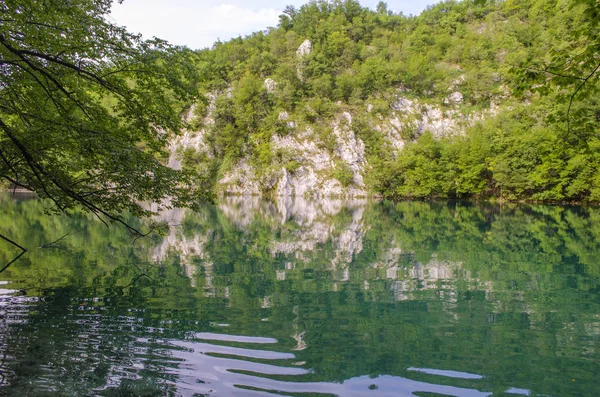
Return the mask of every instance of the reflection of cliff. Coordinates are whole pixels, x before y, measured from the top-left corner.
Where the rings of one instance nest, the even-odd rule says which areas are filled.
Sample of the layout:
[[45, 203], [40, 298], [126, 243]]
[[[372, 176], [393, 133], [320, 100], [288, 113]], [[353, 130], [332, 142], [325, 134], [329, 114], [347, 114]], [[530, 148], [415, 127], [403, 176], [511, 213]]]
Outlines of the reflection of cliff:
[[[282, 221], [289, 221], [299, 226], [297, 229], [282, 235], [282, 240], [271, 242], [270, 249], [273, 256], [281, 255], [298, 258], [306, 261], [310, 261], [310, 254], [324, 244], [331, 243], [333, 256], [330, 260], [330, 267], [334, 269], [338, 267], [347, 268], [348, 264], [352, 261], [353, 255], [358, 254], [362, 251], [362, 241], [366, 227], [362, 220], [366, 204], [366, 200], [351, 200], [347, 201], [337, 200], [308, 201], [302, 198], [288, 198], [279, 203], [278, 208]], [[352, 221], [342, 222], [336, 222], [336, 216], [343, 210], [347, 211]]]
[[[205, 248], [209, 238], [207, 234], [198, 234], [194, 233], [192, 237], [187, 237], [180, 226], [186, 214], [187, 210], [177, 209], [162, 211], [156, 220], [167, 223], [170, 227], [168, 235], [164, 237], [160, 245], [157, 245], [152, 252], [152, 259], [156, 262], [164, 262], [170, 253], [175, 253], [179, 256], [181, 265], [183, 266], [185, 273], [190, 279], [192, 287], [196, 287], [197, 263], [201, 261], [206, 269], [212, 269], [212, 263], [210, 263], [208, 254], [206, 253]], [[206, 272], [209, 274], [207, 281], [210, 285], [210, 272]]]
[[396, 264], [386, 268], [386, 278], [393, 280], [391, 284], [390, 289], [393, 293], [395, 300], [409, 300], [416, 299], [415, 291], [422, 290], [439, 290], [439, 299], [451, 304], [456, 303], [457, 292], [456, 284], [457, 280], [471, 280], [470, 274], [464, 274], [459, 278], [461, 267], [461, 263], [441, 262], [433, 260], [428, 263], [424, 264], [417, 262], [412, 267], [400, 269]]
[[416, 260], [413, 252], [405, 252], [393, 242], [391, 248], [381, 253], [380, 260], [370, 265], [375, 274], [370, 277], [374, 280], [391, 280], [390, 288], [395, 300], [416, 300], [415, 291], [422, 291], [433, 290], [438, 291], [438, 296], [441, 300], [451, 304], [456, 303], [457, 291], [457, 281], [467, 281], [471, 288], [483, 289], [487, 291], [491, 289], [491, 282], [482, 282], [472, 275], [471, 271], [464, 268], [462, 262], [439, 260], [434, 254], [428, 262], [422, 263]]
[[[422, 203], [381, 204], [362, 200], [306, 200], [300, 197], [269, 201], [251, 197], [224, 198], [218, 205], [208, 206], [196, 213], [173, 210], [160, 219], [177, 225], [153, 252], [153, 259], [158, 262], [180, 264], [182, 272], [189, 276], [191, 287], [202, 287], [207, 296], [236, 300], [250, 298], [266, 308], [277, 307], [283, 298], [281, 291], [338, 291], [357, 295], [358, 299], [368, 301], [418, 301], [438, 304], [437, 308], [456, 316], [461, 299], [486, 300], [494, 305], [493, 313], [504, 312], [511, 304], [530, 319], [532, 325], [543, 320], [530, 316], [535, 306], [523, 293], [506, 292], [506, 285], [516, 277], [531, 289], [540, 290], [545, 285], [536, 279], [529, 280], [527, 273], [552, 270], [551, 261], [558, 255], [549, 256], [542, 251], [549, 242], [560, 247], [560, 241], [544, 240], [539, 228], [548, 222], [545, 208], [540, 221], [516, 207], [518, 211], [509, 209], [502, 213], [498, 208], [453, 206]], [[578, 224], [572, 214], [569, 223], [557, 221], [552, 230], [568, 230], [566, 225]], [[580, 242], [569, 247], [585, 246]]]
[[[179, 255], [179, 260], [194, 287], [197, 283], [210, 290], [211, 296], [221, 295], [213, 285], [214, 273], [222, 264], [216, 262], [211, 253], [216, 247], [222, 253], [241, 249], [241, 260], [256, 253], [268, 252], [271, 257], [260, 262], [264, 271], [277, 282], [301, 280], [307, 277], [303, 269], [325, 271], [332, 291], [339, 290], [343, 284], [357, 284], [362, 291], [384, 292], [394, 300], [413, 300], [419, 298], [419, 293], [435, 292], [436, 298], [445, 303], [447, 309], [452, 309], [457, 301], [457, 282], [464, 281], [473, 288], [490, 290], [492, 286], [481, 282], [465, 269], [460, 261], [439, 260], [434, 253], [428, 261], [416, 260], [414, 251], [406, 251], [395, 238], [371, 240], [365, 252], [365, 237], [371, 228], [373, 220], [365, 219], [365, 212], [372, 214], [378, 204], [362, 200], [306, 200], [300, 197], [283, 199], [275, 203], [252, 197], [232, 197], [223, 199], [216, 208], [210, 208], [218, 215], [212, 218], [202, 214], [193, 214], [201, 225], [198, 230], [211, 231], [202, 233], [173, 227], [171, 232], [155, 250], [153, 256], [156, 261], [164, 261], [171, 252]], [[163, 215], [162, 220], [175, 224], [184, 223], [184, 212], [172, 211]], [[198, 273], [197, 266], [203, 266], [202, 274]], [[387, 230], [375, 230], [386, 235]]]
[[[282, 255], [291, 260], [296, 260], [302, 262], [309, 262], [315, 254], [325, 245], [330, 243], [333, 248], [331, 253], [330, 264], [331, 268], [346, 267], [352, 261], [352, 257], [362, 251], [362, 240], [366, 228], [362, 220], [364, 211], [367, 204], [367, 200], [307, 200], [301, 197], [289, 198], [282, 199], [275, 203], [251, 197], [230, 197], [224, 199], [219, 205], [219, 210], [238, 227], [243, 230], [251, 223], [259, 218], [269, 225], [273, 236], [269, 244], [269, 249], [273, 258]], [[340, 217], [340, 212], [347, 212], [350, 217]], [[281, 273], [278, 277], [285, 278]]]
[[[22, 296], [0, 301], [0, 351], [15, 363], [0, 362], [2, 374], [27, 373], [21, 362], [32, 363], [34, 382], [68, 382], [64, 395], [89, 379], [89, 370], [98, 371], [99, 385], [131, 395], [146, 395], [143, 389], [129, 389], [133, 377], [154, 372], [169, 385], [178, 376], [202, 394], [225, 384], [210, 383], [218, 376], [226, 382], [285, 392], [328, 392], [320, 387], [326, 383], [343, 395], [357, 384], [362, 388], [358, 396], [387, 391], [385, 378], [362, 378], [362, 374], [394, 374], [394, 392], [404, 379], [439, 384], [440, 369], [472, 370], [485, 376], [478, 385], [457, 381], [456, 386], [501, 392], [514, 384], [532, 390], [531, 395], [598, 395], [584, 392], [596, 379], [598, 361], [600, 328], [598, 253], [594, 224], [574, 211], [546, 206], [532, 215], [491, 208], [415, 203], [383, 203], [334, 200], [315, 202], [299, 199], [272, 203], [245, 198], [227, 200], [194, 213], [175, 210], [163, 213], [160, 219], [177, 226], [148, 255], [164, 266], [148, 267], [149, 277], [128, 283], [146, 264], [145, 249], [153, 240], [140, 240], [132, 251], [129, 237], [125, 242], [127, 250], [117, 249], [115, 235], [89, 233], [87, 256], [61, 249], [43, 249], [30, 266], [11, 267], [13, 284], [2, 288], [47, 296], [28, 309]], [[261, 339], [242, 339], [226, 350], [226, 338], [233, 335], [266, 336], [282, 342], [273, 352], [287, 352], [290, 361], [277, 361], [277, 366], [315, 371], [295, 384], [293, 379], [249, 378], [247, 373], [227, 372], [227, 368], [253, 371], [265, 364], [262, 354], [247, 362], [224, 354], [256, 351]], [[62, 285], [55, 276], [61, 262], [73, 269], [67, 282], [77, 286], [58, 290], [52, 285]], [[59, 223], [44, 224], [33, 218], [31, 230], [70, 231]], [[43, 274], [43, 288], [28, 290], [32, 274]], [[588, 268], [574, 253], [578, 247], [596, 262]], [[406, 391], [451, 392], [446, 381], [443, 388], [416, 388]], [[226, 335], [208, 335], [220, 342], [211, 347], [201, 341], [208, 333], [221, 332]], [[125, 264], [113, 271], [102, 263], [120, 263]], [[149, 356], [166, 352], [173, 361]], [[112, 254], [101, 256], [101, 248], [110, 247]], [[30, 241], [49, 241], [33, 234]], [[56, 368], [82, 368], [69, 373]], [[185, 342], [171, 351], [173, 341]], [[79, 246], [69, 240], [69, 250]], [[552, 247], [561, 247], [549, 256]], [[540, 379], [538, 386], [529, 379]]]

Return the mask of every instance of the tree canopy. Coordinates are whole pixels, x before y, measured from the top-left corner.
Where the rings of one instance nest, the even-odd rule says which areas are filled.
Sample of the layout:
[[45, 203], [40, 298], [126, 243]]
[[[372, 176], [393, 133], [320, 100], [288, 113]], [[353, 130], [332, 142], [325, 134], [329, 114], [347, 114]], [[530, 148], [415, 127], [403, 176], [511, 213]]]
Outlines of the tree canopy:
[[164, 166], [168, 140], [181, 129], [181, 111], [197, 96], [196, 73], [191, 60], [193, 53], [185, 48], [174, 47], [159, 39], [145, 40], [112, 23], [107, 18], [113, 0], [11, 0], [0, 3], [0, 178], [13, 186], [29, 189], [52, 201], [56, 210], [66, 213], [81, 207], [104, 220], [123, 223], [134, 232], [138, 232], [122, 220], [122, 214], [127, 211], [138, 216], [149, 215], [150, 211], [141, 205], [145, 202], [166, 203], [168, 198], [176, 206], [191, 206], [203, 193], [189, 190], [189, 175]]
[[[430, 6], [417, 17], [391, 13], [383, 1], [372, 11], [355, 0], [341, 1], [312, 0], [298, 8], [287, 6], [277, 27], [217, 45], [199, 54], [198, 66], [203, 72], [200, 90], [215, 95], [213, 124], [204, 127], [209, 155], [186, 154], [187, 163], [200, 170], [212, 169], [218, 189], [219, 177], [235, 170], [239, 160], [251, 164], [265, 194], [270, 194], [282, 168], [291, 173], [306, 165], [300, 154], [273, 147], [273, 140], [297, 138], [304, 132], [320, 148], [326, 149], [335, 165], [322, 172], [342, 183], [344, 160], [337, 155], [332, 125], [345, 112], [352, 114], [352, 130], [365, 144], [366, 163], [363, 181], [370, 192], [396, 198], [482, 199], [600, 202], [600, 111], [600, 30], [600, 7], [596, 0], [552, 0], [446, 1]], [[462, 123], [460, 131], [427, 131], [435, 115], [437, 121]], [[297, 49], [309, 39], [311, 50], [299, 58]], [[398, 106], [399, 99], [413, 101], [410, 110]], [[277, 83], [270, 91], [261, 83], [268, 78]], [[402, 150], [390, 142], [389, 137], [403, 141]], [[451, 100], [450, 95], [458, 95], [459, 101]]]

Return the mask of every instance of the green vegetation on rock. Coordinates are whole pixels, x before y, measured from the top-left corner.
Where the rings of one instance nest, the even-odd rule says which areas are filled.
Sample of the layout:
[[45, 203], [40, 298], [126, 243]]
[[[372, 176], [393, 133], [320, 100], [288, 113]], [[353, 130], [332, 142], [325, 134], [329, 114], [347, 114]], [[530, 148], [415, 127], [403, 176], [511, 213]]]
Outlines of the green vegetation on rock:
[[343, 1], [312, 1], [299, 8], [287, 7], [277, 27], [223, 43], [219, 42], [198, 54], [198, 67], [202, 75], [201, 91], [217, 95], [208, 114], [215, 124], [206, 130], [207, 160], [221, 177], [247, 157], [261, 186], [271, 189], [280, 169], [308, 165], [300, 152], [284, 158], [269, 153], [275, 136], [312, 141], [329, 154], [334, 164], [331, 169], [345, 187], [350, 179], [340, 171], [349, 165], [339, 154], [334, 128], [346, 111], [354, 119], [348, 126], [365, 144], [366, 164], [359, 165], [368, 191], [390, 197], [431, 198], [498, 198], [503, 200], [600, 201], [599, 153], [598, 12], [597, 2], [560, 0], [446, 1], [430, 7], [417, 17], [390, 13], [383, 2], [373, 11], [353, 0]]

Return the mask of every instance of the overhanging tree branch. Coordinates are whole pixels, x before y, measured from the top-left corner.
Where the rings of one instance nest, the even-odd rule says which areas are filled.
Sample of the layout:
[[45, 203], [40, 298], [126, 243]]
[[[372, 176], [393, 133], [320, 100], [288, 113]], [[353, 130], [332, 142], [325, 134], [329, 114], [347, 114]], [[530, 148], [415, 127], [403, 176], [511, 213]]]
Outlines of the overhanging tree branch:
[[179, 206], [193, 206], [197, 201], [194, 190], [184, 188], [191, 181], [188, 174], [170, 169], [158, 160], [163, 154], [170, 135], [180, 130], [181, 122], [179, 115], [182, 106], [188, 105], [197, 94], [195, 70], [189, 66], [191, 53], [158, 40], [143, 41], [140, 35], [129, 34], [124, 28], [111, 24], [106, 17], [114, 0], [49, 0], [42, 2], [2, 1], [0, 20], [0, 178], [17, 186], [26, 187], [49, 199], [58, 211], [68, 213], [79, 208], [91, 213], [107, 226], [109, 222], [119, 223], [135, 236], [147, 235], [128, 222], [123, 214], [128, 211], [134, 216], [143, 217], [154, 213], [139, 204], [143, 202], [163, 202], [171, 197]]
[[568, 132], [572, 132], [570, 116], [573, 103], [574, 100], [576, 96], [579, 92], [584, 86], [594, 75], [600, 68], [600, 62], [595, 68], [582, 82], [576, 89], [573, 93], [570, 98], [569, 104], [567, 112], [567, 118]]

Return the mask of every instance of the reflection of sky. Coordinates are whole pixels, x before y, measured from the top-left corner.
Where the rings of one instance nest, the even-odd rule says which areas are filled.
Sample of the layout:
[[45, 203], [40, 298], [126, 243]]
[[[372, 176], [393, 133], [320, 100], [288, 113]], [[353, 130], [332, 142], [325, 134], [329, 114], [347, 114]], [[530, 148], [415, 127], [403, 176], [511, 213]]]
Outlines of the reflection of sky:
[[[279, 16], [286, 5], [290, 4], [298, 8], [309, 0], [288, 0], [284, 2], [272, 0], [228, 0], [224, 2], [215, 0], [127, 0], [120, 4], [114, 2], [111, 17], [117, 24], [127, 26], [130, 31], [142, 34], [148, 38], [156, 36], [178, 45], [184, 45], [196, 49], [209, 47], [218, 39], [225, 41], [240, 35], [245, 35], [277, 25]], [[434, 0], [387, 0], [389, 10], [415, 15], [420, 13], [426, 6], [438, 2]], [[361, 0], [361, 5], [371, 8], [375, 8], [379, 0]]]
[[[69, 367], [74, 364], [78, 366], [84, 361], [93, 369], [108, 365], [104, 386], [96, 386], [93, 391], [119, 390], [124, 382], [139, 381], [150, 375], [157, 384], [169, 385], [175, 389], [178, 395], [192, 397], [197, 395], [250, 397], [279, 395], [287, 393], [309, 393], [333, 395], [344, 397], [409, 397], [426, 393], [462, 397], [481, 397], [492, 396], [492, 392], [485, 391], [485, 377], [476, 373], [439, 369], [409, 367], [406, 376], [379, 375], [375, 377], [359, 376], [339, 382], [302, 381], [302, 376], [313, 376], [313, 370], [298, 360], [296, 353], [283, 346], [275, 339], [268, 336], [243, 336], [213, 332], [188, 332], [175, 339], [163, 337], [163, 329], [142, 326], [140, 317], [144, 310], [133, 316], [103, 316], [85, 313], [84, 308], [95, 312], [97, 308], [80, 306], [80, 312], [52, 322], [62, 324], [59, 333], [72, 333], [75, 337], [57, 349], [47, 346], [42, 351], [50, 355], [48, 364], [39, 363], [39, 375], [36, 390], [41, 392], [47, 388], [67, 387], [64, 391], [75, 385], [61, 385], [60, 375], [54, 369], [57, 362]], [[43, 305], [39, 300], [12, 296], [2, 293], [0, 299], [4, 306], [7, 324], [27, 324], [35, 305]], [[531, 396], [530, 390], [510, 386], [505, 394]], [[11, 335], [7, 329], [0, 328], [0, 338]], [[10, 369], [0, 366], [0, 370], [10, 375]], [[419, 373], [419, 380], [411, 379], [411, 375]], [[470, 387], [465, 387], [464, 380], [470, 380]], [[136, 337], [136, 335], [156, 335], [152, 337]], [[117, 343], [115, 336], [121, 338]]]
[[[184, 396], [207, 393], [213, 396], [273, 396], [268, 392], [291, 393], [318, 393], [348, 397], [359, 397], [366, 396], [383, 397], [392, 396], [396, 397], [413, 396], [418, 392], [425, 392], [464, 397], [484, 397], [493, 394], [472, 389], [424, 382], [396, 376], [381, 376], [374, 378], [363, 376], [350, 379], [340, 383], [316, 382], [301, 382], [293, 381], [294, 376], [306, 375], [311, 372], [303, 368], [281, 364], [281, 360], [294, 360], [294, 354], [263, 350], [247, 349], [211, 344], [196, 340], [166, 342], [170, 357], [180, 362], [176, 368], [168, 369], [169, 374], [178, 376], [177, 391]], [[421, 372], [458, 379], [482, 379], [482, 376], [452, 371], [417, 369]], [[230, 335], [220, 337], [218, 334], [197, 334], [196, 337], [206, 337], [210, 340], [226, 340], [239, 343], [254, 342], [246, 337], [237, 337]], [[272, 364], [246, 361], [241, 358], [258, 359], [275, 362]], [[270, 379], [264, 376], [290, 376], [290, 380], [278, 380]], [[245, 390], [248, 388], [259, 389], [265, 391]]]

